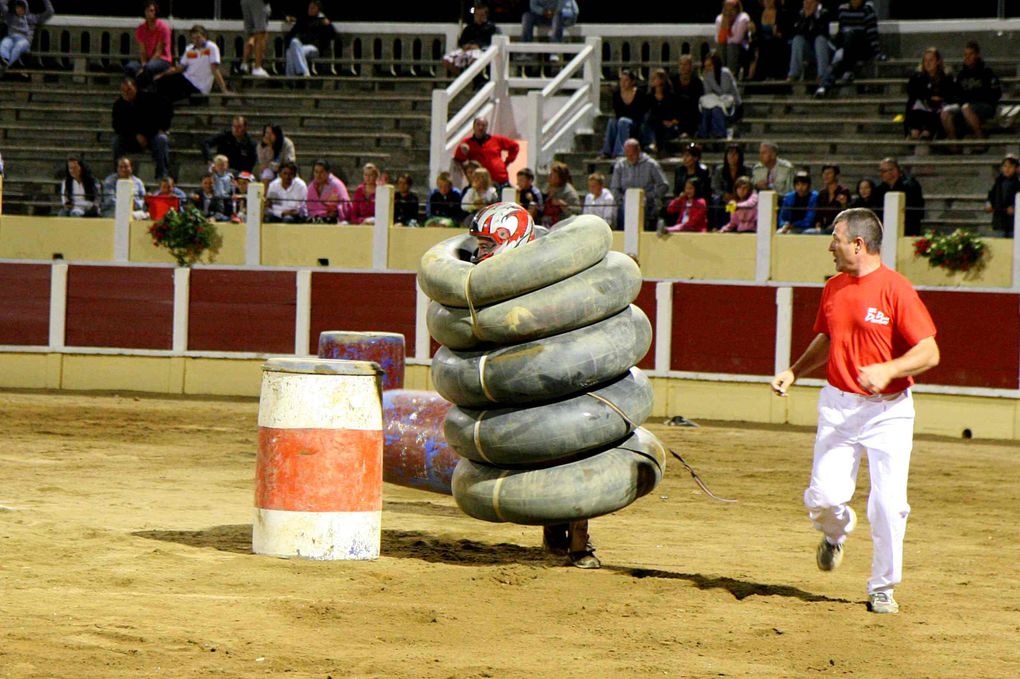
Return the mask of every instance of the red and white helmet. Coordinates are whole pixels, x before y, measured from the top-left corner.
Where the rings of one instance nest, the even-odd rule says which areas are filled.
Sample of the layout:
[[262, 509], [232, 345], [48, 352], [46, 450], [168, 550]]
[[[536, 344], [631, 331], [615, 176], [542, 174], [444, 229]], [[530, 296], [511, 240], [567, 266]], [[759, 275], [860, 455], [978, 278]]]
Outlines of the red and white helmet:
[[478, 211], [471, 222], [470, 233], [478, 239], [479, 249], [475, 261], [480, 262], [504, 251], [515, 248], [534, 239], [534, 223], [528, 210], [519, 204], [511, 202], [500, 202], [488, 206]]

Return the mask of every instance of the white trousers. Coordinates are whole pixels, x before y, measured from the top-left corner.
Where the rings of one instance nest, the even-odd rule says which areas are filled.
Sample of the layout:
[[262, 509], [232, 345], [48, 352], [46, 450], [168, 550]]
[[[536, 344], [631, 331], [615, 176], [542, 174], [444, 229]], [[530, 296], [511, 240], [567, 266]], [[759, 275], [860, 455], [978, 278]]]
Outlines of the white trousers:
[[854, 494], [862, 453], [867, 453], [871, 484], [867, 510], [873, 541], [872, 575], [868, 583], [868, 592], [889, 591], [902, 579], [903, 541], [910, 507], [907, 501], [907, 484], [915, 413], [911, 393], [906, 390], [897, 395], [868, 397], [839, 390], [827, 384], [821, 392], [818, 405], [819, 417], [810, 484], [804, 494], [804, 501], [813, 524], [832, 544], [842, 544], [847, 536], [850, 517], [847, 505]]

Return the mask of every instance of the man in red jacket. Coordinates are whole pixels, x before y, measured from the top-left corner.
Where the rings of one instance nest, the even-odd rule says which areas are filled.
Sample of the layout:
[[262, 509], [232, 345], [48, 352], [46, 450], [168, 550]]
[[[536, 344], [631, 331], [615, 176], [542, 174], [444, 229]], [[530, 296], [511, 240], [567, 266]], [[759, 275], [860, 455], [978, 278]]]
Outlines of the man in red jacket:
[[[488, 122], [485, 118], [480, 117], [473, 120], [473, 134], [463, 139], [456, 151], [454, 158], [462, 164], [471, 160], [479, 162], [490, 174], [499, 191], [510, 183], [507, 166], [513, 162], [519, 153], [519, 144], [508, 137], [487, 134]], [[505, 150], [506, 156], [502, 156]]]

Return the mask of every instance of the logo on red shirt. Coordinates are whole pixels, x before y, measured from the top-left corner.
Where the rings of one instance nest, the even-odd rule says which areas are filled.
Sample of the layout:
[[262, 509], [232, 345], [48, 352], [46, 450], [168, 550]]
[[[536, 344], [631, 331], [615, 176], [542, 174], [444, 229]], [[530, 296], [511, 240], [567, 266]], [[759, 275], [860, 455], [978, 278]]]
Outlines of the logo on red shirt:
[[891, 319], [881, 311], [873, 307], [868, 307], [864, 321], [880, 325], [889, 325]]

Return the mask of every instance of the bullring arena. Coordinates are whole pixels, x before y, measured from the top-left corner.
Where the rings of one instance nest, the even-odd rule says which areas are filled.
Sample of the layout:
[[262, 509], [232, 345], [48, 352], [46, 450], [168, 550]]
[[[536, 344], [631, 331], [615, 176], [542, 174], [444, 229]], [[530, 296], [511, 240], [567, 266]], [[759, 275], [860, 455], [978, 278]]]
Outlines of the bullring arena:
[[[408, 228], [394, 221], [394, 187], [381, 183], [370, 225], [264, 224], [259, 210], [218, 226], [221, 242], [192, 266], [181, 267], [150, 239], [151, 220], [136, 219], [124, 194], [110, 218], [56, 218], [52, 174], [70, 151], [105, 167], [109, 154], [108, 114], [138, 18], [79, 17], [58, 13], [41, 31], [27, 68], [0, 81], [0, 150], [7, 168], [0, 192], [0, 548], [0, 677], [271, 676], [316, 677], [1020, 677], [1020, 530], [1010, 511], [1020, 500], [1020, 241], [991, 234], [980, 204], [1003, 154], [1018, 150], [1011, 118], [982, 142], [964, 139], [960, 155], [904, 142], [894, 115], [902, 110], [905, 79], [922, 47], [937, 38], [948, 52], [975, 38], [1002, 77], [1005, 109], [1020, 103], [1015, 61], [1018, 19], [882, 21], [881, 38], [890, 59], [865, 66], [856, 79], [819, 102], [804, 85], [748, 82], [737, 140], [750, 149], [774, 139], [794, 164], [818, 174], [825, 162], [838, 161], [848, 182], [873, 173], [879, 158], [893, 152], [926, 189], [925, 228], [972, 227], [987, 246], [982, 267], [950, 273], [915, 257], [903, 193], [886, 195], [882, 260], [912, 280], [937, 324], [942, 363], [919, 379], [905, 564], [898, 615], [872, 616], [866, 608], [871, 552], [866, 516], [868, 472], [863, 468], [852, 505], [862, 520], [838, 572], [819, 572], [814, 554], [818, 538], [803, 510], [822, 372], [811, 373], [783, 400], [771, 394], [768, 381], [808, 346], [824, 280], [833, 272], [827, 237], [776, 234], [779, 195], [761, 192], [756, 234], [658, 233], [643, 218], [640, 193], [627, 193], [623, 221], [606, 246], [637, 261], [632, 313], [649, 319], [650, 347], [634, 360], [655, 395], [645, 427], [690, 464], [724, 503], [709, 498], [672, 456], [658, 485], [631, 505], [590, 521], [601, 570], [580, 570], [543, 550], [541, 528], [469, 518], [434, 478], [409, 484], [391, 467], [382, 488], [380, 556], [365, 561], [280, 558], [252, 553], [260, 468], [260, 390], [267, 359], [324, 356], [321, 332], [384, 332], [404, 340], [404, 388], [434, 393], [431, 365], [441, 348], [428, 326], [429, 300], [416, 276], [424, 252], [466, 232], [451, 227]], [[638, 57], [642, 71], [674, 66], [682, 44], [711, 37], [712, 25], [574, 25], [563, 48], [520, 46], [518, 25], [457, 80], [443, 74], [439, 59], [457, 40], [457, 24], [337, 23], [337, 48], [296, 91], [282, 75], [283, 44], [271, 41], [267, 80], [228, 71], [230, 90], [177, 107], [170, 162], [186, 190], [198, 186], [201, 140], [242, 112], [260, 124], [280, 121], [309, 161], [318, 142], [341, 149], [326, 156], [349, 170], [370, 162], [417, 178], [424, 193], [478, 115], [521, 142], [523, 161], [543, 175], [554, 158], [573, 168], [576, 179], [613, 165], [597, 155], [616, 71]], [[227, 62], [238, 56], [243, 38], [239, 21], [206, 21]], [[539, 55], [539, 66], [507, 72], [520, 55]], [[707, 142], [705, 162], [721, 162], [724, 143]], [[679, 164], [676, 145], [661, 160], [668, 177]], [[147, 181], [153, 169], [146, 154], [132, 156]], [[262, 205], [263, 187], [253, 182], [246, 200]], [[178, 39], [193, 21], [172, 19]], [[560, 48], [560, 67], [545, 58]]]

